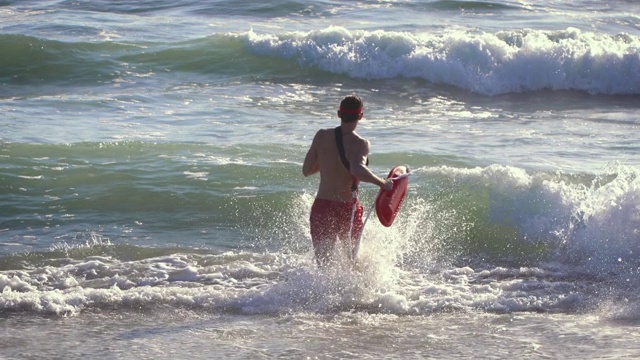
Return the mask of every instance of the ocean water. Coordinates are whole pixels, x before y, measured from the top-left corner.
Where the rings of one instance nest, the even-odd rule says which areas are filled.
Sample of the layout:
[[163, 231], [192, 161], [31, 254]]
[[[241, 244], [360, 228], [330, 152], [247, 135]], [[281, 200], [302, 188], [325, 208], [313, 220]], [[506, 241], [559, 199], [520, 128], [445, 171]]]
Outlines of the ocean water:
[[[32, 1], [0, 1], [0, 358], [142, 359], [173, 358], [410, 359], [433, 358], [635, 358], [640, 356], [640, 54], [640, 3], [633, 1], [359, 1]], [[372, 142], [371, 169], [383, 176], [393, 165], [408, 164], [412, 170], [407, 198], [393, 227], [383, 227], [373, 215], [366, 226], [358, 266], [341, 263], [319, 270], [313, 260], [307, 220], [319, 177], [303, 178], [300, 164], [317, 129], [337, 126], [336, 108], [341, 98], [354, 92], [365, 100], [365, 116], [357, 131]], [[367, 209], [378, 189], [363, 183], [359, 197]]]

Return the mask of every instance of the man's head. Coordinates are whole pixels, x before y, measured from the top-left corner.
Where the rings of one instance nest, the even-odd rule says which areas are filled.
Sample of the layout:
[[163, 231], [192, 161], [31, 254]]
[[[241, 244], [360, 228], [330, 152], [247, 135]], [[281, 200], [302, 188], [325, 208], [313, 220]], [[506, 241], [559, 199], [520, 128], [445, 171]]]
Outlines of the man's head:
[[351, 95], [346, 97], [342, 100], [340, 104], [340, 108], [338, 111], [338, 117], [340, 117], [342, 121], [347, 123], [354, 122], [361, 119], [363, 115], [363, 102], [357, 95]]

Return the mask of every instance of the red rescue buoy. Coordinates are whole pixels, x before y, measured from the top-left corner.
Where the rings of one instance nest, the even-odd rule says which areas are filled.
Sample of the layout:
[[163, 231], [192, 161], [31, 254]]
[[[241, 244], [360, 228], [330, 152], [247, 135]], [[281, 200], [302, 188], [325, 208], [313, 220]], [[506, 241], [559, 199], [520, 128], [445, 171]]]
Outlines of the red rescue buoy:
[[406, 194], [408, 186], [408, 180], [409, 170], [404, 164], [391, 169], [387, 178], [391, 178], [394, 179], [392, 189], [388, 191], [381, 189], [376, 199], [376, 210], [377, 216], [382, 225], [388, 227], [392, 225], [399, 211]]

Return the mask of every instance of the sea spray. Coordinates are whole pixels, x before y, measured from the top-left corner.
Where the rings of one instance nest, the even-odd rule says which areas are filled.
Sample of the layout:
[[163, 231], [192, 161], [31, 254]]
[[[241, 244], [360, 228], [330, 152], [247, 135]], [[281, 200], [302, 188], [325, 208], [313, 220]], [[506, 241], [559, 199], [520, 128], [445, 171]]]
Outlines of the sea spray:
[[585, 187], [581, 192], [581, 197], [577, 207], [576, 223], [567, 242], [567, 255], [573, 260], [586, 265], [590, 269], [595, 272], [608, 272], [619, 273], [623, 276], [630, 274], [636, 274], [640, 263], [637, 259], [637, 255], [640, 251], [640, 179], [637, 169], [619, 164], [610, 166], [606, 171], [595, 179], [589, 187]]

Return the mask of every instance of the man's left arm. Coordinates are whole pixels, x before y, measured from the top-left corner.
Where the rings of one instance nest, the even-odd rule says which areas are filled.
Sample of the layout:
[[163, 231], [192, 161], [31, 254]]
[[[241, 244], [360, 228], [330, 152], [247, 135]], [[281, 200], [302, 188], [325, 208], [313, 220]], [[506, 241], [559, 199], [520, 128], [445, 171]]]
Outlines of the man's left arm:
[[382, 188], [389, 189], [392, 187], [392, 181], [383, 179], [372, 172], [366, 165], [370, 147], [369, 141], [363, 139], [356, 148], [350, 161], [351, 167], [350, 171], [353, 176], [364, 182], [372, 183]]

